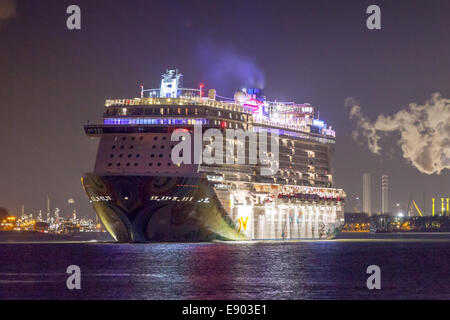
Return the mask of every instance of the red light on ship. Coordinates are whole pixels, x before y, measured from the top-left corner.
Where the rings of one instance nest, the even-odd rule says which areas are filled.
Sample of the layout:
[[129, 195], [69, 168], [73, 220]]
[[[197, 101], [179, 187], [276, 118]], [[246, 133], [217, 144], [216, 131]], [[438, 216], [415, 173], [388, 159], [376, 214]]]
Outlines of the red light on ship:
[[204, 87], [204, 86], [203, 82], [201, 85], [200, 83], [200, 97], [202, 97], [203, 93], [202, 91]]

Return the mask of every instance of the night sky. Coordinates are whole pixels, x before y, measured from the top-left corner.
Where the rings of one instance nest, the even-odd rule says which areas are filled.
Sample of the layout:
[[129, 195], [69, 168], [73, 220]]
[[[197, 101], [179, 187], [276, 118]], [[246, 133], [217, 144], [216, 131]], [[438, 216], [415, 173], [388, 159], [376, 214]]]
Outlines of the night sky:
[[[216, 88], [220, 95], [232, 97], [235, 89], [245, 86], [263, 86], [268, 100], [308, 102], [320, 110], [320, 118], [332, 125], [337, 134], [334, 166], [336, 186], [344, 188], [348, 195], [347, 211], [354, 211], [356, 197], [362, 195], [362, 172], [372, 172], [372, 205], [374, 212], [381, 209], [381, 173], [389, 174], [391, 204], [407, 202], [410, 194], [421, 207], [425, 191], [429, 209], [432, 197], [450, 196], [450, 169], [431, 175], [421, 173], [403, 157], [398, 142], [399, 134], [388, 134], [380, 143], [383, 149], [379, 156], [370, 152], [366, 143], [358, 144], [351, 138], [356, 123], [349, 119], [349, 109], [344, 102], [349, 97], [357, 98], [365, 116], [374, 121], [379, 114], [390, 115], [408, 107], [411, 102], [422, 104], [436, 92], [450, 99], [450, 1], [299, 1], [212, 1], [123, 1], [39, 0], [16, 1], [15, 13], [5, 11], [12, 0], [0, 0], [0, 205], [19, 215], [22, 203], [28, 212], [46, 211], [46, 194], [50, 195], [53, 207], [59, 207], [63, 215], [69, 215], [68, 198], [74, 198], [79, 214], [95, 217], [81, 186], [80, 177], [93, 169], [97, 146], [96, 140], [85, 136], [83, 126], [87, 121], [100, 122], [104, 99], [138, 97], [140, 82], [147, 88], [159, 87], [160, 75], [168, 68], [178, 67], [183, 74], [185, 87], [196, 87], [202, 82], [209, 88]], [[66, 7], [74, 3], [81, 7], [81, 31], [69, 31], [66, 27]], [[366, 8], [372, 4], [380, 5], [382, 29], [373, 31], [366, 28]]]

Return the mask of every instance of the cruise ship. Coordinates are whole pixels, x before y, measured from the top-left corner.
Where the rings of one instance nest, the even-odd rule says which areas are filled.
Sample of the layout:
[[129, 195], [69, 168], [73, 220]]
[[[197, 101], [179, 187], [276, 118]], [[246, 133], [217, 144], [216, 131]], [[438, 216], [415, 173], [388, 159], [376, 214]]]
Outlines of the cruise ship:
[[162, 76], [159, 89], [146, 89], [141, 85], [139, 98], [108, 99], [105, 103], [102, 123], [84, 125], [85, 132], [88, 137], [100, 139], [94, 170], [82, 177], [82, 185], [97, 215], [113, 238], [119, 242], [188, 242], [222, 240], [238, 241], [247, 240], [284, 240], [325, 238], [332, 234], [343, 216], [345, 191], [335, 188], [331, 159], [335, 142], [335, 131], [322, 120], [318, 119], [315, 109], [311, 104], [303, 103], [268, 101], [260, 89], [240, 89], [230, 98], [219, 96], [214, 89], [207, 89], [203, 84], [193, 89], [183, 88], [183, 75], [176, 69], [166, 71]]

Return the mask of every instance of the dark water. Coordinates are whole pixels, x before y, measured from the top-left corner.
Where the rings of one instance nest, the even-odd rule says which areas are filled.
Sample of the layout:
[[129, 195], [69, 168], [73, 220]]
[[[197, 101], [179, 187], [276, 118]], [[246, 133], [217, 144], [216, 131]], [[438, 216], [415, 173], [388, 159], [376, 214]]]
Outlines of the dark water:
[[[37, 244], [0, 244], [0, 298], [5, 299], [222, 299], [439, 299], [450, 299], [450, 242], [398, 242], [394, 241], [378, 242], [330, 242], [265, 243], [240, 243], [228, 244], [218, 243], [196, 244], [101, 244], [97, 243]], [[82, 268], [81, 290], [67, 290], [66, 285], [66, 267], [74, 264]], [[373, 264], [381, 266], [381, 290], [367, 290], [366, 285], [366, 267]]]

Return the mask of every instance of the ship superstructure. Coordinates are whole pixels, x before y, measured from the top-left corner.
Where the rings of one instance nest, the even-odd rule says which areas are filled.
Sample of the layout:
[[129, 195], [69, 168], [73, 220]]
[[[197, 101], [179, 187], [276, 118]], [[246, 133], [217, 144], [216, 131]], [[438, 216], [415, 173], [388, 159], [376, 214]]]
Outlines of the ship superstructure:
[[[323, 238], [333, 229], [343, 209], [345, 194], [343, 190], [334, 188], [331, 161], [335, 140], [335, 132], [321, 120], [317, 119], [313, 105], [267, 101], [260, 89], [238, 90], [232, 99], [219, 96], [214, 89], [206, 90], [203, 85], [196, 89], [182, 88], [182, 74], [177, 70], [168, 70], [162, 76], [160, 89], [145, 89], [141, 86], [140, 98], [106, 100], [102, 123], [85, 125], [87, 136], [100, 138], [99, 146], [94, 172], [83, 177], [83, 185], [96, 212], [108, 231], [117, 241], [205, 241], [217, 239], [226, 240]], [[248, 135], [244, 141], [224, 139], [223, 163], [209, 163], [205, 161], [174, 161], [174, 152], [181, 141], [173, 141], [174, 132], [185, 132], [192, 136], [192, 160], [199, 159], [209, 144], [204, 135], [211, 129], [225, 133], [232, 129]], [[262, 151], [261, 140], [251, 140], [252, 134], [263, 132], [276, 139], [277, 147], [269, 146], [270, 139], [265, 140], [267, 153], [279, 152], [265, 164], [276, 164], [273, 174], [260, 174], [264, 165], [255, 159], [249, 159], [244, 163], [225, 159], [228, 153], [234, 154], [236, 159], [238, 147], [242, 147], [246, 156], [252, 157], [252, 150]], [[202, 144], [200, 149], [194, 147], [195, 140]], [[177, 160], [184, 154], [176, 152]]]

